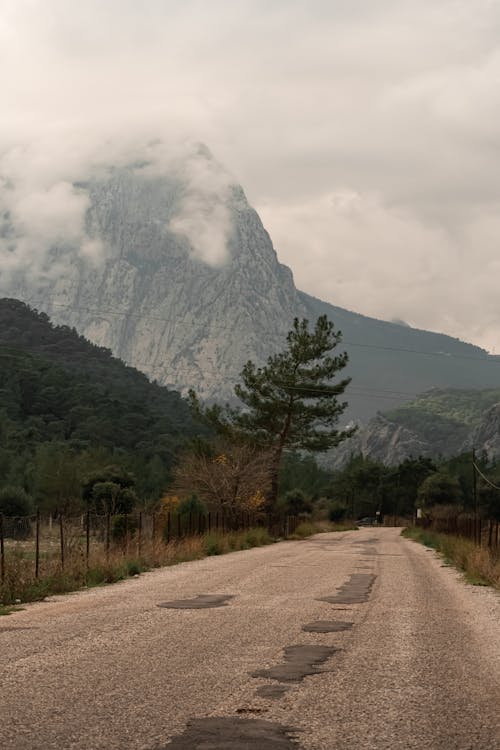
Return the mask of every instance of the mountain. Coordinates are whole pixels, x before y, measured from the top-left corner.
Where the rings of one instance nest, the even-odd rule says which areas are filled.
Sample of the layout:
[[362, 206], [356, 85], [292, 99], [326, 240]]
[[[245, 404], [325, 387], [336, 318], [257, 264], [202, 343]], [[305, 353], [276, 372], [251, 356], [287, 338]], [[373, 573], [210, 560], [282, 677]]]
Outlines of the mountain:
[[[279, 262], [269, 236], [243, 192], [204, 147], [196, 149], [180, 164], [162, 166], [149, 160], [91, 170], [70, 187], [85, 204], [84, 232], [76, 237], [60, 237], [51, 247], [40, 270], [27, 263], [8, 275], [0, 269], [0, 290], [49, 314], [55, 322], [67, 325], [160, 383], [182, 390], [193, 386], [204, 399], [229, 399], [241, 368], [249, 358], [262, 364], [270, 354], [280, 350], [295, 316], [313, 319], [325, 312], [343, 332], [345, 347], [350, 356], [349, 373], [354, 380], [348, 390], [349, 409], [345, 418], [366, 421], [386, 405], [404, 403], [427, 388], [492, 388], [499, 382], [496, 361], [481, 349], [444, 335], [412, 329], [406, 325], [380, 321], [325, 303], [295, 289], [291, 271]], [[3, 237], [19, 237], [12, 213], [4, 212]]]
[[36, 466], [41, 446], [50, 444], [60, 453], [68, 451], [75, 456], [90, 452], [105, 463], [125, 463], [135, 474], [144, 498], [160, 492], [164, 488], [176, 451], [191, 437], [207, 431], [194, 421], [187, 403], [175, 392], [150, 382], [146, 376], [113, 357], [110, 351], [89, 342], [67, 326], [53, 326], [45, 314], [37, 314], [18, 300], [0, 299], [0, 484], [24, 485], [31, 490], [36, 478]]
[[453, 456], [475, 448], [478, 453], [486, 452], [490, 460], [500, 458], [500, 388], [484, 390], [435, 390], [422, 394], [409, 403], [392, 410], [377, 415], [349, 441], [341, 445], [337, 451], [325, 459], [325, 464], [338, 468], [345, 464], [351, 455], [360, 453], [366, 457], [388, 465], [396, 465], [407, 458], [421, 456], [436, 458]]

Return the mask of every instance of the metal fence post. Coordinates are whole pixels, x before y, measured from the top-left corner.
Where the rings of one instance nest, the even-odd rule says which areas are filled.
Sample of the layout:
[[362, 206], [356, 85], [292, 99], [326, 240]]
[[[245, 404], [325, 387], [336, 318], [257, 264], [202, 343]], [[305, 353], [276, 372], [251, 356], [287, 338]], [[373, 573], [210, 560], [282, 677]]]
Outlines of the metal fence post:
[[3, 584], [5, 577], [5, 561], [4, 538], [4, 520], [3, 515], [4, 514], [0, 513], [0, 577]]
[[38, 579], [39, 575], [39, 564], [40, 542], [40, 511], [41, 510], [37, 509], [36, 518], [36, 526], [35, 549], [35, 578]]
[[88, 509], [86, 515], [86, 564], [87, 570], [89, 566], [90, 550], [90, 509]]
[[138, 551], [138, 557], [140, 557], [141, 553], [141, 546], [142, 526], [142, 511], [139, 512], [138, 525], [138, 545], [137, 543]]
[[60, 538], [60, 543], [61, 565], [61, 569], [64, 569], [65, 558], [64, 539], [64, 534], [63, 517], [62, 512], [59, 516]]
[[110, 535], [111, 519], [109, 511], [106, 515], [106, 560], [109, 560], [110, 542]]

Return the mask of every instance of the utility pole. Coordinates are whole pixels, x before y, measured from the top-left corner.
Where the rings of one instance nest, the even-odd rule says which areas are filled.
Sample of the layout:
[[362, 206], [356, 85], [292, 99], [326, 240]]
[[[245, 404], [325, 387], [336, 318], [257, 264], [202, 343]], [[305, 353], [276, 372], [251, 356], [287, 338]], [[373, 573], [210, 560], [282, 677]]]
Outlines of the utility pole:
[[477, 484], [476, 463], [476, 459], [475, 450], [476, 449], [472, 448], [472, 459], [473, 481], [473, 495], [474, 513], [477, 514]]

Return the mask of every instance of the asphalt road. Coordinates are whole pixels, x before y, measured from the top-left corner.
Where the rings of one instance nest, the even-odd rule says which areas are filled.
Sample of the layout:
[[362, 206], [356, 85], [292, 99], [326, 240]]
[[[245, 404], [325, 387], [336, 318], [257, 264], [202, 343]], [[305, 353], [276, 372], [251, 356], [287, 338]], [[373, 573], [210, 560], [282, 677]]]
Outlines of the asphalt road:
[[400, 537], [398, 529], [364, 529], [356, 532], [322, 535], [300, 542], [288, 542], [162, 569], [116, 585], [53, 598], [0, 620], [1, 677], [0, 698], [0, 747], [4, 749], [92, 749], [192, 750], [387, 749], [500, 750], [500, 595], [492, 590], [466, 585], [454, 570], [444, 566], [433, 552]]

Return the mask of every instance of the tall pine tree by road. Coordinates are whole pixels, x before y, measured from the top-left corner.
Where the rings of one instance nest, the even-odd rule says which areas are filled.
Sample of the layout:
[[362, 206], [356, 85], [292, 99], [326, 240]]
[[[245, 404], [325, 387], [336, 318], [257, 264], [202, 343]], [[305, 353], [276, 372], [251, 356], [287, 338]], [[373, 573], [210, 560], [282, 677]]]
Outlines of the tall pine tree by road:
[[250, 442], [268, 451], [270, 456], [270, 490], [268, 498], [269, 510], [275, 506], [279, 489], [279, 469], [284, 450], [304, 450], [318, 452], [329, 450], [354, 433], [354, 429], [337, 430], [338, 421], [348, 403], [339, 401], [351, 379], [346, 377], [336, 383], [331, 380], [346, 366], [348, 359], [346, 352], [333, 357], [328, 354], [341, 342], [341, 332], [335, 332], [333, 323], [325, 315], [319, 317], [311, 333], [308, 320], [294, 319], [293, 329], [287, 334], [287, 345], [284, 351], [270, 357], [264, 367], [258, 367], [249, 360], [241, 372], [243, 384], [235, 386], [235, 393], [245, 407], [237, 409], [229, 406], [214, 405], [206, 408], [201, 405], [194, 391], [190, 391], [191, 404], [197, 414], [215, 428], [217, 432], [230, 440]]

